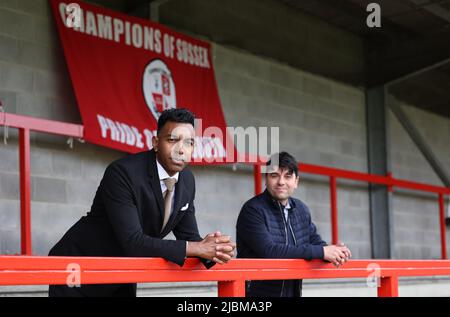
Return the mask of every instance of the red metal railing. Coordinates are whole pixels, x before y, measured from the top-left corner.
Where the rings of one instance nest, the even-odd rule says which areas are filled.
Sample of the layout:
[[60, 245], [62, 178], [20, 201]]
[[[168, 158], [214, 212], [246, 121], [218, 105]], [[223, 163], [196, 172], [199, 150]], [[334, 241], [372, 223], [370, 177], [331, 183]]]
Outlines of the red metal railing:
[[[377, 292], [379, 297], [398, 297], [398, 287], [399, 277], [414, 276], [437, 276], [450, 275], [450, 260], [351, 260], [340, 268], [336, 268], [331, 264], [318, 260], [311, 261], [284, 259], [234, 259], [224, 265], [217, 265], [210, 269], [205, 269], [198, 259], [187, 259], [185, 264], [182, 268], [161, 258], [108, 258], [86, 257], [54, 257], [0, 256], [0, 285], [52, 285], [79, 284], [130, 283], [177, 282], [218, 281], [218, 295], [229, 297], [245, 297], [245, 280], [252, 280], [347, 278], [365, 278], [375, 287], [379, 281]], [[74, 263], [78, 269], [73, 271]]]
[[[79, 125], [60, 122], [0, 112], [0, 126], [6, 126], [19, 129], [20, 174], [21, 224], [21, 255], [32, 255], [31, 226], [30, 189], [30, 131], [42, 132], [64, 136], [79, 138], [83, 138], [83, 126]], [[325, 176], [329, 178], [330, 186], [332, 242], [337, 243], [339, 239], [338, 228], [337, 179], [346, 179], [387, 186], [390, 191], [396, 187], [438, 194], [439, 216], [440, 221], [441, 255], [442, 259], [447, 259], [446, 242], [445, 205], [444, 201], [445, 195], [450, 195], [450, 188], [436, 186], [414, 182], [393, 178], [390, 172], [387, 176], [377, 175], [345, 170], [309, 164], [300, 163], [299, 167], [300, 173], [307, 173]], [[254, 172], [255, 194], [261, 193], [262, 189], [261, 158], [259, 158], [258, 163], [254, 163]]]
[[82, 138], [83, 134], [83, 126], [60, 122], [0, 112], [0, 125], [19, 129], [19, 154], [20, 176], [21, 224], [21, 255], [32, 255], [31, 225], [31, 192], [30, 169], [30, 131], [41, 132], [64, 136]]

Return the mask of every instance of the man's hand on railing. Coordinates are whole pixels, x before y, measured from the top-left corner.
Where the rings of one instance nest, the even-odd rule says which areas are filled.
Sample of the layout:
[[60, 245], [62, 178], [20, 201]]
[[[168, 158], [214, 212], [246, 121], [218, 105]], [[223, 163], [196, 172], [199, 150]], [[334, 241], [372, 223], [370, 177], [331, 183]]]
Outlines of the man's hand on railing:
[[349, 260], [347, 259], [351, 258], [351, 252], [349, 248], [342, 243], [339, 246], [335, 245], [325, 246], [324, 249], [324, 260], [332, 263], [337, 267], [339, 267]]
[[213, 234], [208, 234], [202, 241], [196, 242], [189, 242], [187, 249], [187, 256], [194, 256], [203, 258], [221, 264], [227, 263], [234, 255], [234, 251], [236, 247], [236, 243], [232, 242], [230, 236], [223, 235], [218, 231]]

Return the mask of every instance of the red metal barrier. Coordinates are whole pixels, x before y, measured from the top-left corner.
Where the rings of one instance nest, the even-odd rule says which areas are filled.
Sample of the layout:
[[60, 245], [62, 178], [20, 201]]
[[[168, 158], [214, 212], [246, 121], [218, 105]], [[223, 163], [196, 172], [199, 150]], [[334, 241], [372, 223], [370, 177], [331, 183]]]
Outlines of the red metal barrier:
[[393, 191], [396, 187], [401, 188], [432, 193], [438, 194], [440, 229], [441, 247], [441, 259], [447, 259], [446, 231], [444, 205], [444, 195], [450, 195], [450, 188], [402, 180], [393, 178], [390, 171], [387, 176], [382, 176], [333, 168], [309, 164], [301, 163], [299, 167], [300, 172], [326, 176], [330, 177], [331, 205], [332, 233], [333, 244], [338, 241], [337, 199], [337, 189], [336, 180], [339, 178], [370, 183], [375, 184], [386, 185], [389, 191]]
[[20, 182], [21, 204], [21, 246], [22, 254], [31, 255], [32, 242], [31, 239], [31, 192], [30, 169], [30, 130], [24, 128], [19, 130], [19, 142], [20, 146], [19, 151], [20, 171]]
[[21, 225], [21, 255], [32, 255], [31, 227], [31, 192], [30, 169], [30, 131], [43, 132], [57, 135], [81, 138], [83, 137], [83, 126], [79, 125], [54, 121], [0, 112], [0, 126], [5, 126], [19, 129], [19, 151], [20, 173]]
[[439, 215], [440, 221], [440, 229], [441, 245], [441, 249], [442, 259], [447, 259], [446, 237], [446, 227], [445, 212], [444, 199], [444, 195], [441, 193], [439, 193], [439, 207], [440, 211]]
[[[198, 259], [187, 259], [183, 268], [160, 258], [111, 258], [89, 257], [40, 257], [18, 256], [0, 256], [0, 285], [29, 285], [66, 284], [75, 280], [82, 284], [119, 283], [183, 282], [210, 281], [218, 281], [218, 296], [245, 296], [245, 280], [307, 279], [342, 278], [369, 278], [371, 284], [376, 285], [376, 281], [372, 277], [379, 278], [378, 296], [398, 296], [398, 278], [402, 276], [450, 276], [450, 260], [351, 260], [339, 268], [319, 260], [308, 261], [302, 260], [278, 259], [234, 259], [224, 265], [217, 265], [210, 269], [205, 269]], [[73, 271], [74, 263], [78, 269]], [[79, 278], [72, 279], [77, 273]], [[377, 269], [373, 271], [374, 263]]]
[[332, 244], [338, 244], [338, 214], [337, 193], [337, 184], [336, 177], [334, 176], [330, 176], [330, 194], [331, 214], [332, 236]]
[[[31, 240], [30, 186], [30, 131], [41, 132], [71, 137], [83, 138], [83, 126], [79, 125], [41, 119], [6, 113], [0, 113], [0, 126], [6, 126], [19, 129], [20, 159], [21, 216], [21, 255], [32, 255]], [[391, 191], [396, 187], [438, 194], [441, 244], [441, 255], [442, 259], [447, 259], [446, 244], [446, 233], [444, 205], [444, 195], [450, 195], [450, 188], [436, 186], [403, 180], [393, 178], [390, 172], [387, 176], [376, 175], [310, 164], [301, 163], [299, 166], [300, 173], [307, 173], [326, 176], [329, 177], [330, 185], [331, 224], [332, 230], [332, 242], [337, 243], [339, 239], [338, 230], [337, 183], [338, 179], [346, 179], [387, 186]], [[254, 165], [254, 175], [255, 193], [258, 194], [262, 192], [261, 162], [266, 161], [259, 156]]]

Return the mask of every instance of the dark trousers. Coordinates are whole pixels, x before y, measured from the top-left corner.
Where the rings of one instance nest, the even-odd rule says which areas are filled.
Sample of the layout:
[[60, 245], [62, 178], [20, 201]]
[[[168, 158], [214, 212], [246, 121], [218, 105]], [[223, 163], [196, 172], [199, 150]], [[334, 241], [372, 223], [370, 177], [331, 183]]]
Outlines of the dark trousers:
[[81, 287], [69, 287], [65, 285], [49, 285], [49, 297], [136, 297], [136, 284], [90, 284], [88, 285], [81, 285]]

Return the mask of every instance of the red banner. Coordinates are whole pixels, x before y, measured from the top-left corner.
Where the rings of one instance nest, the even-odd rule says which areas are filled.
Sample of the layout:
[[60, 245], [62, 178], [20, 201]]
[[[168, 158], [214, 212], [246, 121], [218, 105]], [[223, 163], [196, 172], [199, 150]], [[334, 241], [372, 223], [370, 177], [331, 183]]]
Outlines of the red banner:
[[[196, 146], [194, 154], [195, 159], [219, 161], [226, 156], [225, 148], [230, 148], [226, 141], [226, 126], [218, 94], [211, 57], [211, 47], [209, 43], [175, 32], [166, 27], [147, 20], [129, 16], [82, 2], [76, 1], [65, 2], [60, 0], [51, 0], [52, 6], [85, 129], [85, 137], [86, 141], [128, 152], [138, 152], [152, 148], [151, 140], [156, 131], [158, 117], [163, 110], [173, 108], [188, 108], [201, 120], [201, 129], [197, 129]], [[215, 132], [204, 134], [208, 127], [218, 127], [220, 133]]]

